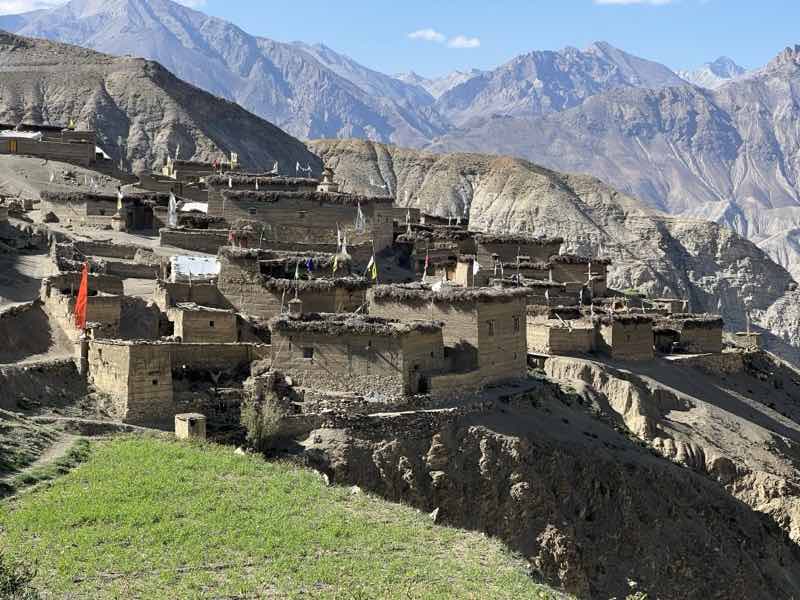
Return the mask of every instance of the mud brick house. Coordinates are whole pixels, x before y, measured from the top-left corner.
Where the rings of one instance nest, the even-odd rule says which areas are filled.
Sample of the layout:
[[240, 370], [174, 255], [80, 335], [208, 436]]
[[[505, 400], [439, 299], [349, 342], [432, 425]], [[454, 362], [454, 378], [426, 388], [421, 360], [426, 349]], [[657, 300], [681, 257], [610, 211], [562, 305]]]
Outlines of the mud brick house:
[[98, 151], [95, 132], [90, 130], [80, 131], [54, 126], [25, 125], [18, 127], [13, 127], [9, 125], [0, 125], [0, 154], [26, 155], [87, 166], [91, 166], [97, 161]]
[[722, 335], [724, 324], [723, 319], [717, 315], [697, 314], [679, 314], [671, 314], [668, 318], [656, 320], [660, 329], [668, 328], [675, 331], [679, 334], [678, 347], [681, 351], [692, 353], [722, 353]]
[[549, 319], [543, 322], [530, 319], [527, 329], [528, 341], [528, 352], [558, 355], [585, 354], [591, 352], [595, 349], [596, 328], [589, 320], [575, 320], [563, 321], [555, 319]]
[[688, 304], [685, 300], [670, 298], [658, 298], [650, 300], [651, 305], [656, 309], [665, 311], [668, 314], [678, 314], [685, 313]]
[[130, 424], [172, 428], [175, 414], [190, 412], [201, 412], [210, 416], [210, 425], [216, 417], [238, 422], [237, 403], [230, 407], [235, 414], [225, 415], [229, 407], [220, 408], [218, 400], [208, 405], [195, 393], [181, 394], [175, 387], [175, 381], [189, 368], [203, 371], [248, 370], [252, 361], [265, 358], [269, 353], [269, 347], [252, 344], [232, 344], [125, 341], [109, 339], [88, 341], [88, 381], [97, 391], [110, 399], [109, 411], [113, 417]]
[[[230, 189], [215, 176], [209, 179], [209, 195], [208, 216], [221, 217], [230, 225], [241, 219], [256, 221], [265, 224], [264, 241], [275, 242], [336, 245], [337, 241], [337, 228], [346, 236], [349, 245], [354, 246], [365, 243], [374, 244], [376, 253], [392, 246], [394, 235], [392, 198], [359, 196], [350, 194], [320, 192], [316, 190], [316, 180], [279, 178], [284, 181], [297, 183], [291, 190], [277, 189], [271, 190], [259, 185], [259, 192], [250, 187], [250, 178], [238, 178], [247, 180], [247, 190]], [[363, 227], [356, 225], [359, 206], [364, 220]], [[313, 189], [307, 189], [311, 182], [315, 183]]]
[[[516, 288], [445, 288], [438, 292], [423, 284], [377, 285], [367, 292], [370, 315], [403, 320], [424, 318], [444, 323], [443, 334], [448, 373], [472, 373], [468, 386], [473, 387], [522, 378], [526, 375], [526, 326], [525, 315], [527, 290]], [[457, 388], [461, 383], [453, 379], [452, 385]]]
[[[117, 211], [118, 200], [116, 195], [81, 192], [55, 192], [43, 191], [40, 193], [42, 214], [52, 212], [60, 222], [102, 226], [111, 226]], [[127, 230], [153, 232], [165, 224], [161, 220], [166, 214], [158, 208], [167, 206], [169, 202], [169, 193], [149, 192], [148, 193], [126, 194], [123, 200], [123, 208], [121, 212]]]
[[654, 359], [653, 318], [648, 316], [639, 314], [610, 314], [596, 317], [594, 321], [598, 329], [598, 349], [617, 359], [636, 361]]
[[432, 375], [441, 372], [445, 363], [441, 323], [426, 321], [401, 322], [364, 315], [303, 313], [298, 307], [290, 314], [271, 319], [273, 368], [290, 375], [299, 386], [326, 392], [356, 394], [372, 401], [394, 403], [406, 396], [430, 393]]
[[175, 307], [168, 310], [168, 318], [174, 323], [174, 335], [186, 343], [234, 343], [238, 341], [239, 336], [237, 314], [232, 310], [204, 306], [193, 303], [177, 303]]
[[490, 278], [490, 285], [508, 288], [524, 288], [527, 292], [527, 305], [532, 306], [576, 306], [583, 286], [579, 284], [560, 283], [552, 281], [544, 281], [532, 280], [524, 278], [519, 279], [506, 273], [506, 278]]
[[609, 259], [592, 258], [566, 254], [552, 256], [549, 260], [551, 267], [551, 276], [553, 281], [574, 283], [578, 282], [591, 287], [593, 296], [605, 296], [607, 289], [607, 269], [610, 263]]
[[457, 263], [460, 255], [474, 255], [475, 248], [472, 233], [457, 227], [412, 225], [410, 229], [406, 228], [396, 239], [396, 244], [403, 249], [408, 257], [408, 264], [418, 275], [422, 276], [427, 258], [428, 266], [427, 275], [450, 281], [456, 280]]
[[234, 172], [238, 170], [238, 166], [229, 162], [224, 162], [217, 165], [207, 162], [187, 160], [177, 160], [169, 156], [161, 170], [160, 175], [178, 182], [189, 183], [197, 183], [202, 179], [215, 175], [221, 170], [228, 172]]
[[542, 238], [524, 235], [477, 233], [474, 237], [476, 248], [476, 253], [482, 268], [491, 267], [497, 261], [508, 263], [516, 263], [518, 256], [531, 262], [547, 262], [551, 256], [559, 254], [563, 238]]
[[[122, 310], [123, 284], [121, 279], [111, 276], [90, 274], [88, 280], [87, 322], [94, 325], [95, 335], [99, 337], [115, 337], [119, 331]], [[81, 272], [66, 272], [46, 278], [42, 281], [40, 296], [44, 309], [67, 335], [73, 339], [77, 339], [81, 332], [75, 327], [75, 305], [80, 284]]]
[[[288, 301], [297, 296], [309, 312], [332, 313], [354, 311], [365, 303], [365, 293], [369, 283], [364, 277], [349, 276], [349, 265], [341, 260], [336, 278], [331, 276], [334, 260], [334, 255], [305, 255], [293, 253], [281, 254], [273, 251], [238, 249], [226, 247], [221, 249], [218, 255], [221, 267], [218, 282], [218, 289], [228, 304], [240, 312], [264, 319], [269, 319], [281, 314], [288, 308]], [[309, 257], [313, 263], [313, 270], [309, 280], [305, 262]], [[305, 279], [295, 280], [293, 275], [299, 266], [300, 273]]]

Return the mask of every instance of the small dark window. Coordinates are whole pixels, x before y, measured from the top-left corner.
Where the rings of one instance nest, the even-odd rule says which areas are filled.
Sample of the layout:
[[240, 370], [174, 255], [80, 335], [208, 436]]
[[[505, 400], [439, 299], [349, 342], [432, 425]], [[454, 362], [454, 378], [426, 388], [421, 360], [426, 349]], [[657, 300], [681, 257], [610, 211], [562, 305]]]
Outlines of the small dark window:
[[430, 354], [431, 358], [434, 358], [435, 356], [435, 355], [434, 351], [431, 351]]
[[488, 330], [488, 335], [490, 336], [494, 336], [495, 334], [495, 324], [494, 320], [489, 320], [488, 322], [487, 320]]
[[297, 216], [300, 219], [304, 219], [307, 215], [307, 211], [298, 211]]
[[257, 213], [256, 208], [252, 207], [248, 209], [248, 212], [250, 216], [255, 216]]
[[214, 328], [215, 326], [215, 321], [211, 320], [213, 321], [209, 321], [209, 326], [210, 328]]
[[515, 332], [519, 332], [520, 330], [520, 317], [518, 316], [513, 316], [513, 331]]
[[99, 213], [101, 216], [105, 216], [106, 212], [105, 209], [99, 209]]
[[303, 347], [302, 350], [303, 358], [306, 359], [313, 359], [314, 354], [314, 350], [313, 347]]
[[158, 381], [157, 379], [153, 379], [152, 381], [152, 385], [158, 385]]

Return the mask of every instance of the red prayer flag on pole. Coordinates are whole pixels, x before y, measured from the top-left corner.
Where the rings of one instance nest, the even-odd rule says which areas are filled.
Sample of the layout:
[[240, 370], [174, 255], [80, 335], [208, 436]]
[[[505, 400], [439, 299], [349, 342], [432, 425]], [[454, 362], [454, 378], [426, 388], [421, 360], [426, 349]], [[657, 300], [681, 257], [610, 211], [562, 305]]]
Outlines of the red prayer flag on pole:
[[85, 330], [86, 324], [88, 297], [88, 277], [89, 269], [88, 262], [86, 262], [83, 267], [80, 284], [75, 306], [75, 323], [77, 328], [81, 330]]

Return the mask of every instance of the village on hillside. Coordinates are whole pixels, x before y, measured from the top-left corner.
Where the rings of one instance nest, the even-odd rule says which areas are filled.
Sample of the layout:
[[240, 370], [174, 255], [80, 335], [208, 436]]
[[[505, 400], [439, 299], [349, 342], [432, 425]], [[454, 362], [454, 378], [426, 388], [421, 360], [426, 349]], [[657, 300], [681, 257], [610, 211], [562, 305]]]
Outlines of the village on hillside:
[[[396, 204], [396, 198], [342, 193], [334, 171], [326, 167], [319, 178], [298, 163], [289, 177], [275, 163], [256, 173], [241, 170], [235, 154], [212, 164], [169, 158], [160, 171], [130, 175], [119, 170], [96, 144], [94, 131], [77, 131], [71, 123], [64, 127], [10, 126], [0, 131], [0, 155], [24, 155], [79, 165], [96, 172], [94, 177], [51, 171], [38, 199], [5, 198], [0, 208], [0, 247], [8, 256], [37, 246], [49, 250], [38, 297], [0, 312], [0, 326], [23, 350], [44, 320], [52, 330], [49, 348], [37, 348], [15, 359], [59, 358], [73, 361], [97, 400], [87, 413], [127, 424], [172, 429], [182, 437], [202, 437], [240, 429], [244, 405], [275, 404], [281, 412], [270, 433], [273, 440], [294, 439], [329, 422], [413, 412], [434, 418], [448, 411], [479, 410], [527, 390], [529, 375], [554, 356], [571, 356], [618, 363], [663, 360], [727, 373], [741, 368], [743, 354], [760, 349], [760, 334], [748, 331], [724, 335], [720, 316], [695, 313], [683, 298], [648, 298], [634, 292], [611, 289], [607, 283], [608, 258], [563, 254], [563, 239], [470, 230], [467, 218], [446, 218]], [[114, 190], [101, 182], [103, 175], [121, 184]]]

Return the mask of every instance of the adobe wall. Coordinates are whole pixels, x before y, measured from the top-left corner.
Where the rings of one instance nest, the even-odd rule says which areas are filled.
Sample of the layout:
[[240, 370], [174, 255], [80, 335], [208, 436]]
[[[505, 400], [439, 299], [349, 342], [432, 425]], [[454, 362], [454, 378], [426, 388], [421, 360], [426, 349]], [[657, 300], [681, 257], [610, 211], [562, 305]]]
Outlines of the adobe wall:
[[80, 240], [75, 240], [73, 243], [75, 250], [87, 256], [103, 257], [130, 260], [134, 259], [139, 248], [138, 246], [125, 244], [119, 244], [107, 242]]
[[742, 372], [745, 368], [744, 361], [744, 354], [740, 352], [726, 352], [718, 354], [688, 355], [673, 355], [669, 361], [695, 368], [715, 376], [720, 376], [729, 375]]
[[377, 301], [370, 296], [369, 313], [372, 316], [403, 321], [418, 320], [432, 320], [444, 322], [443, 339], [444, 345], [451, 348], [449, 355], [457, 360], [458, 364], [450, 365], [453, 369], [464, 370], [477, 368], [479, 363], [478, 354], [478, 345], [477, 308], [472, 305], [455, 305], [444, 303], [433, 303], [409, 304], [381, 300]]
[[99, 391], [111, 398], [111, 411], [114, 417], [133, 424], [142, 425], [171, 426], [174, 415], [192, 406], [196, 407], [186, 395], [176, 396], [173, 390], [173, 369], [206, 369], [216, 371], [228, 369], [245, 368], [254, 360], [264, 358], [269, 352], [269, 347], [239, 344], [123, 343], [125, 342], [97, 340], [89, 342], [89, 383]]
[[[566, 263], [557, 261], [552, 264], [551, 271], [553, 280], [559, 282], [579, 282], [584, 283], [588, 281], [588, 264], [578, 263]], [[593, 274], [598, 274], [599, 268], [593, 265], [592, 270]]]
[[[405, 394], [407, 375], [404, 371], [402, 356], [402, 341], [397, 337], [344, 335], [333, 337], [307, 332], [291, 332], [273, 331], [272, 349], [273, 368], [291, 376], [298, 386], [330, 391], [355, 393], [367, 397], [372, 401], [390, 403]], [[303, 358], [303, 348], [313, 348], [313, 359]]]
[[[122, 308], [122, 296], [100, 295], [87, 297], [87, 323], [96, 323], [101, 324], [95, 330], [95, 336], [105, 338], [113, 338], [117, 336], [119, 331]], [[63, 295], [60, 291], [54, 289], [43, 300], [45, 311], [51, 316], [62, 331], [71, 339], [76, 340], [81, 333], [75, 324], [75, 312], [76, 296]]]
[[431, 388], [431, 374], [442, 372], [445, 368], [443, 336], [441, 331], [429, 332], [412, 331], [402, 337], [402, 349], [404, 380], [404, 390], [406, 394], [429, 393]]
[[[265, 288], [262, 284], [262, 279], [257, 261], [245, 258], [238, 259], [222, 255], [220, 259], [221, 267], [218, 283], [218, 288], [223, 297], [239, 312], [266, 319], [279, 315], [284, 310], [288, 308], [288, 301], [294, 297], [294, 290], [283, 291]], [[325, 290], [307, 289], [301, 288], [297, 295], [303, 302], [304, 312], [352, 312], [365, 302], [365, 289], [350, 290], [343, 288], [334, 288]]]
[[193, 303], [203, 306], [214, 308], [230, 308], [230, 305], [220, 292], [216, 284], [210, 283], [199, 283], [195, 284], [183, 283], [175, 283], [163, 281], [156, 281], [153, 299], [157, 306], [164, 312], [178, 303]]
[[[41, 141], [25, 138], [0, 138], [0, 154], [9, 154], [26, 155], [89, 166], [95, 162], [95, 143], [69, 143], [54, 141]], [[12, 152], [13, 143], [16, 143], [16, 151]]]
[[169, 315], [174, 322], [174, 335], [181, 338], [184, 343], [234, 343], [238, 341], [238, 328], [237, 315], [231, 312], [209, 311], [198, 309], [187, 310], [179, 309], [173, 309], [169, 311]]
[[150, 279], [154, 280], [158, 279], [161, 274], [161, 268], [159, 264], [149, 264], [132, 262], [112, 261], [104, 261], [104, 270], [107, 274], [119, 277], [123, 279], [133, 278], [138, 279]]
[[684, 326], [680, 332], [680, 343], [684, 350], [691, 353], [722, 353], [722, 327], [694, 327]]
[[161, 246], [167, 246], [205, 253], [212, 254], [216, 254], [221, 247], [228, 244], [228, 230], [214, 229], [196, 230], [163, 228], [159, 230], [159, 242]]
[[354, 228], [357, 207], [324, 203], [320, 201], [286, 197], [273, 202], [256, 197], [223, 197], [228, 188], [220, 190], [212, 186], [209, 190], [208, 215], [223, 217], [230, 225], [240, 219], [260, 221], [265, 225], [264, 241], [286, 241], [318, 244], [322, 243], [336, 244], [337, 226], [347, 235], [348, 243], [355, 245], [374, 240], [376, 253], [392, 245], [393, 237], [393, 212], [390, 203], [385, 206], [368, 202], [361, 206], [366, 222], [364, 233], [357, 233]]
[[31, 407], [28, 403], [32, 400], [52, 403], [55, 397], [77, 401], [87, 394], [85, 381], [78, 373], [73, 359], [33, 363], [0, 365], [0, 408], [15, 411]]
[[654, 340], [652, 323], [623, 323], [616, 321], [611, 325], [600, 325], [598, 344], [599, 348], [609, 354], [614, 358], [624, 360], [651, 360], [654, 356]]
[[[51, 290], [72, 290], [76, 293], [80, 286], [81, 272], [65, 272], [55, 275], [49, 276], [42, 280], [42, 286], [40, 295], [43, 301], [50, 294]], [[113, 295], [123, 295], [124, 291], [124, 285], [121, 279], [112, 275], [90, 273], [88, 279], [88, 287], [90, 291], [95, 291]]]
[[551, 256], [559, 254], [561, 246], [561, 242], [542, 243], [518, 243], [502, 242], [482, 243], [476, 240], [477, 255], [480, 261], [482, 268], [486, 265], [493, 265], [495, 254], [501, 262], [515, 262], [518, 256], [527, 256], [532, 261], [543, 262], [547, 262]]
[[[479, 369], [494, 381], [523, 378], [527, 375], [527, 348], [526, 303], [524, 299], [520, 298], [509, 302], [479, 302], [478, 310]], [[493, 335], [489, 324], [490, 320], [493, 324]]]
[[567, 327], [552, 321], [543, 323], [539, 322], [532, 322], [529, 319], [527, 336], [528, 340], [528, 351], [547, 354], [564, 355], [589, 353], [594, 350], [596, 333], [594, 327], [575, 327], [571, 330]]

